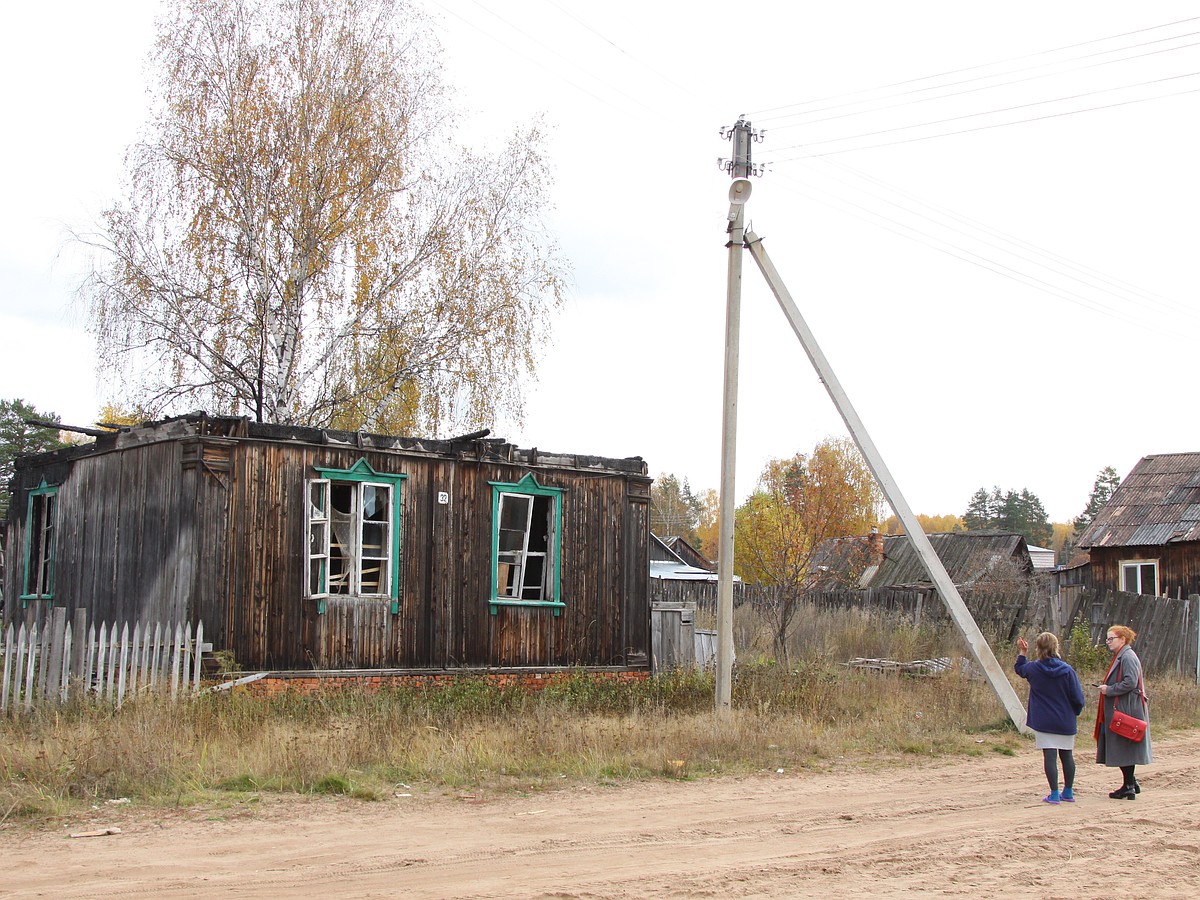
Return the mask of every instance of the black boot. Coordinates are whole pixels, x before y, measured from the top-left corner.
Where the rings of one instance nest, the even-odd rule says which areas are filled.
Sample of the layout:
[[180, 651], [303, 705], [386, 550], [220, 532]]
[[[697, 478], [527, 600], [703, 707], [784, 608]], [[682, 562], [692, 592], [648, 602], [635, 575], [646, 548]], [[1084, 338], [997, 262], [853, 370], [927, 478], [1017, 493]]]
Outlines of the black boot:
[[1139, 783], [1135, 778], [1132, 782], [1132, 788], [1135, 794], [1141, 793], [1141, 788]]
[[1121, 788], [1109, 793], [1109, 797], [1113, 799], [1123, 799], [1134, 800], [1136, 797], [1136, 792], [1133, 786], [1122, 786]]

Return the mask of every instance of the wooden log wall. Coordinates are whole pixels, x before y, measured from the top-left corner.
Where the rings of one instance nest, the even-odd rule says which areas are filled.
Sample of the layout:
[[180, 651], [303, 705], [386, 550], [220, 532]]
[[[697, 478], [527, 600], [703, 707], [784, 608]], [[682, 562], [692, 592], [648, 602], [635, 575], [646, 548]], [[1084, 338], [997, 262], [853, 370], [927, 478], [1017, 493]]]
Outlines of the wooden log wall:
[[1142, 559], [1158, 560], [1159, 593], [1175, 599], [1182, 599], [1194, 593], [1200, 593], [1200, 542], [1186, 542], [1167, 546], [1141, 547], [1092, 548], [1090, 552], [1094, 583], [1097, 587], [1117, 591], [1120, 587], [1120, 565], [1122, 561]]
[[[44, 624], [53, 608], [66, 608], [70, 614], [82, 606], [97, 620], [139, 622], [180, 621], [187, 618], [188, 586], [180, 581], [180, 496], [182, 481], [179, 443], [167, 441], [100, 455], [77, 467], [62, 461], [41, 469], [19, 472], [14, 484], [15, 516], [11, 520], [12, 593], [6, 593], [5, 621]], [[19, 598], [24, 564], [26, 492], [43, 480], [58, 485], [53, 600], [31, 600], [24, 604]]]
[[[517, 483], [531, 470], [526, 467], [493, 462], [393, 454], [380, 451], [244, 440], [233, 454], [228, 487], [204, 470], [198, 476], [200, 559], [223, 559], [223, 566], [198, 574], [196, 614], [207, 622], [216, 645], [235, 647], [243, 665], [277, 668], [331, 668], [526, 667], [586, 665], [649, 665], [649, 606], [646, 596], [648, 537], [648, 479], [541, 468], [533, 472], [541, 486], [562, 488], [562, 610], [557, 616], [551, 608], [501, 606], [493, 616], [488, 602], [491, 585], [492, 482]], [[395, 615], [388, 599], [329, 596], [320, 614], [316, 600], [305, 598], [305, 485], [316, 467], [348, 469], [363, 458], [377, 473], [406, 475], [400, 487], [400, 594]], [[449, 494], [449, 503], [438, 503], [439, 491]]]
[[[214, 647], [233, 650], [241, 666], [253, 669], [527, 667], [590, 665], [649, 666], [648, 531], [649, 477], [602, 468], [512, 464], [493, 457], [388, 450], [300, 440], [200, 434], [177, 422], [97, 453], [24, 470], [15, 496], [21, 500], [40, 477], [59, 486], [54, 600], [34, 602], [7, 617], [37, 623], [54, 607], [88, 606], [94, 618], [130, 622], [204, 620]], [[399, 485], [399, 595], [394, 613], [391, 598], [329, 597], [322, 603], [306, 596], [307, 486], [317, 467], [346, 470], [363, 460], [381, 474], [405, 476]], [[517, 483], [532, 472], [541, 486], [562, 489], [561, 611], [546, 607], [490, 606], [493, 483]], [[24, 546], [22, 507], [8, 540], [10, 563]], [[5, 583], [11, 584], [23, 566], [10, 564]]]

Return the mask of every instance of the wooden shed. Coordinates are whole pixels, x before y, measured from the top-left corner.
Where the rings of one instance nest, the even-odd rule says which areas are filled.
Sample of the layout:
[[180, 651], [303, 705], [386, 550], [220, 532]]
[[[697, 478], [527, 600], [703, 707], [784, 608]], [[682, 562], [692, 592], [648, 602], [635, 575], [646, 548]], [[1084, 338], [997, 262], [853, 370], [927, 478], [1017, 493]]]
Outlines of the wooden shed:
[[618, 459], [525, 450], [482, 434], [441, 441], [260, 424], [198, 413], [123, 430], [90, 443], [17, 460], [8, 523], [5, 621], [44, 621], [52, 607], [87, 608], [92, 621], [202, 621], [215, 649], [231, 651], [243, 667], [258, 669], [440, 669], [587, 666], [645, 668], [649, 665], [648, 514], [650, 479], [641, 457]]
[[[814, 590], [871, 589], [890, 587], [933, 589], [932, 583], [921, 559], [906, 536], [874, 533], [868, 536], [829, 539], [817, 548], [812, 561]], [[1025, 539], [1020, 534], [992, 531], [929, 533], [929, 541], [955, 584], [965, 588], [996, 579], [1025, 578], [1034, 571]]]
[[1200, 593], [1200, 452], [1151, 455], [1140, 460], [1080, 537], [1079, 546], [1090, 553], [1092, 581], [1096, 589], [1181, 598]]

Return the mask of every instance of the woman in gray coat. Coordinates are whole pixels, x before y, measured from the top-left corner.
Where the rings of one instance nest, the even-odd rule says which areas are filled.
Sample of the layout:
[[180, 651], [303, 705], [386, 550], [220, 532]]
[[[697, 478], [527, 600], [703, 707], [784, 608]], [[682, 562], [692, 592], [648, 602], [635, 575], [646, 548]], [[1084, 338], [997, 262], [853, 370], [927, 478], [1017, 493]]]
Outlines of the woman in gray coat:
[[1109, 794], [1110, 798], [1133, 800], [1142, 789], [1135, 776], [1135, 767], [1153, 762], [1149, 727], [1142, 741], [1134, 741], [1112, 732], [1109, 725], [1115, 710], [1148, 722], [1148, 708], [1142, 683], [1142, 666], [1131, 646], [1136, 636], [1134, 630], [1122, 625], [1116, 625], [1107, 629], [1106, 644], [1114, 656], [1103, 683], [1099, 685], [1100, 699], [1096, 724], [1097, 763], [1112, 767], [1120, 767], [1123, 775], [1123, 785]]

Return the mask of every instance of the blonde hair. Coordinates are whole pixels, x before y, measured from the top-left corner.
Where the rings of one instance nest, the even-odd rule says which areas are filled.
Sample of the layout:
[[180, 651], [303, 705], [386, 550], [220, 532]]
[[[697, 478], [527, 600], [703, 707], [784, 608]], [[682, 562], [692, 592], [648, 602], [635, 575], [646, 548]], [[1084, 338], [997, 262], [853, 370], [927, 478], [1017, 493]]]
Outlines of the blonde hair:
[[1038, 660], [1044, 660], [1053, 657], [1059, 657], [1059, 641], [1056, 635], [1050, 632], [1043, 632], [1037, 636], [1035, 643]]
[[1115, 635], [1122, 639], [1128, 645], [1132, 645], [1136, 637], [1136, 632], [1132, 629], [1124, 625], [1114, 625], [1107, 629], [1107, 632]]

